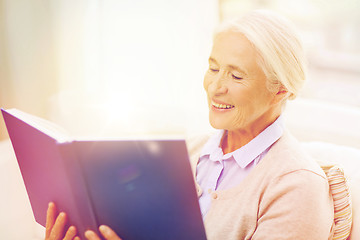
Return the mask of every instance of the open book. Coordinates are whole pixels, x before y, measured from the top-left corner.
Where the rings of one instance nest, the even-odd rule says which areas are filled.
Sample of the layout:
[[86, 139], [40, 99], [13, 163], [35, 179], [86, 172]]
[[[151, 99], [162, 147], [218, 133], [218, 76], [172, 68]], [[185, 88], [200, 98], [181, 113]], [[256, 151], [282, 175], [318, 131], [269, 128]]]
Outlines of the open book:
[[67, 212], [71, 224], [76, 226], [82, 238], [84, 233], [88, 228], [97, 231], [98, 225], [105, 224], [113, 228], [123, 240], [160, 239], [206, 239], [205, 233], [190, 165], [185, 141], [181, 139], [103, 140], [78, 140], [72, 139], [63, 131], [50, 122], [25, 113], [15, 109], [7, 110], [1, 109], [21, 172], [30, 201], [35, 219], [40, 224], [45, 226], [47, 206], [50, 201], [55, 202], [59, 211]]

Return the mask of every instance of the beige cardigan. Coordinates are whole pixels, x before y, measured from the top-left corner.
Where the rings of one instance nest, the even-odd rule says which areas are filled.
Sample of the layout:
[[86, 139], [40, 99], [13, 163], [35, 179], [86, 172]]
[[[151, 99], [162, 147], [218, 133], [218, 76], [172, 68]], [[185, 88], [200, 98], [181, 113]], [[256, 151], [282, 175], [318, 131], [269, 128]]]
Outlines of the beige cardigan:
[[[256, 240], [260, 239], [271, 240], [289, 239], [294, 240], [321, 240], [332, 239], [333, 223], [333, 204], [326, 176], [317, 163], [302, 151], [299, 143], [287, 132], [275, 143], [267, 154], [245, 179], [237, 186], [231, 189], [212, 192], [212, 198], [211, 207], [204, 220], [208, 240], [228, 240], [251, 239]], [[208, 139], [208, 136], [187, 141], [193, 170], [195, 175], [196, 167], [201, 149]], [[198, 195], [203, 192], [197, 184]]]

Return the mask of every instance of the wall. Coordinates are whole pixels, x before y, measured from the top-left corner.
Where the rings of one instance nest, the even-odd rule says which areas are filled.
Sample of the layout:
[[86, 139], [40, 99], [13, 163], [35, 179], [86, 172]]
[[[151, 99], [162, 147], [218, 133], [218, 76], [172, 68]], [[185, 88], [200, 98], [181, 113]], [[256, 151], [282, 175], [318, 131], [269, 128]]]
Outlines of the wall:
[[[9, 108], [16, 107], [28, 112], [44, 117], [47, 112], [47, 99], [57, 90], [57, 74], [56, 59], [54, 51], [54, 47], [51, 10], [49, 2], [45, 1], [9, 0], [0, 0], [0, 63], [1, 67], [0, 72], [0, 106], [4, 108]], [[7, 135], [2, 118], [0, 121], [0, 139], [4, 139]]]
[[[205, 97], [202, 87], [202, 78], [207, 66], [207, 59], [210, 51], [212, 31], [217, 22], [217, 0], [199, 0], [170, 1], [160, 0], [148, 1], [82, 0], [78, 1], [62, 0], [1, 0], [1, 39], [0, 48], [6, 50], [1, 52], [1, 58], [4, 63], [1, 73], [1, 90], [0, 106], [6, 108], [15, 107], [33, 114], [55, 121], [76, 134], [85, 135], [98, 132], [98, 128], [110, 121], [107, 133], [121, 135], [124, 130], [137, 129], [148, 130], [154, 123], [158, 124], [158, 129], [153, 131], [172, 131], [182, 125], [192, 125], [191, 119], [200, 107], [205, 107]], [[151, 119], [147, 125], [140, 122], [144, 117]], [[2, 125], [1, 140], [7, 136]], [[167, 118], [160, 116], [166, 114]]]

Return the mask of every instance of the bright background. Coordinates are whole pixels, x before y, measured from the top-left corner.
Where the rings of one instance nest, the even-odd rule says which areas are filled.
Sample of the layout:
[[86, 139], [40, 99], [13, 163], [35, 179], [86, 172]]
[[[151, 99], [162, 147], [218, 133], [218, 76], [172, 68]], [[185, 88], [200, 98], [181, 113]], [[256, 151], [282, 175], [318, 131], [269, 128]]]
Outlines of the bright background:
[[[202, 78], [206, 69], [207, 59], [210, 50], [212, 30], [218, 21], [218, 9], [216, 0], [203, 0], [195, 1], [155, 0], [151, 1], [141, 0], [82, 0], [1, 0], [1, 66], [1, 80], [0, 106], [7, 108], [15, 107], [27, 112], [41, 116], [58, 123], [76, 135], [122, 135], [126, 133], [160, 133], [181, 134], [185, 132], [190, 118], [195, 118], [199, 108], [206, 109], [205, 98], [202, 88]], [[6, 137], [5, 128], [1, 128], [2, 137]]]
[[[360, 109], [360, 13], [360, 0], [306, 0], [302, 1], [288, 0], [182, 0], [136, 0], [0, 0], [0, 106], [4, 108], [15, 107], [58, 123], [77, 136], [93, 135], [118, 136], [142, 134], [180, 134], [209, 129], [205, 96], [202, 86], [203, 75], [207, 67], [207, 59], [210, 51], [212, 31], [219, 22], [252, 9], [261, 8], [271, 9], [293, 20], [298, 27], [305, 42], [309, 61], [309, 80], [300, 99], [313, 100], [317, 103], [343, 108]], [[0, 139], [8, 138], [2, 119], [0, 125]], [[332, 122], [344, 124], [345, 119], [333, 118]]]
[[[0, 107], [20, 109], [56, 122], [76, 135], [99, 135], [115, 137], [143, 134], [186, 134], [209, 130], [206, 101], [202, 81], [211, 47], [212, 32], [219, 22], [252, 9], [261, 8], [271, 9], [290, 18], [298, 27], [305, 43], [309, 62], [309, 80], [300, 97], [288, 104], [285, 114], [287, 125], [297, 138], [320, 153], [323, 159], [358, 160], [360, 152], [360, 0], [201, 0], [4, 0], [0, 0]], [[43, 239], [44, 230], [35, 224], [28, 199], [17, 163], [1, 117], [0, 120], [0, 231], [2, 239]], [[347, 170], [355, 172], [359, 170], [358, 161], [355, 165], [349, 164]]]

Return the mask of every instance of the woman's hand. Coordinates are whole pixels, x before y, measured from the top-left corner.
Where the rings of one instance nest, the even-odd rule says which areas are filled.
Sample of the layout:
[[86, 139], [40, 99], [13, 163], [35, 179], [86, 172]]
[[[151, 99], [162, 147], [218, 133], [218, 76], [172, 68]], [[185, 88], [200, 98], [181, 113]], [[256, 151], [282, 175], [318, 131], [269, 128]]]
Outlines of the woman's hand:
[[80, 240], [80, 238], [76, 235], [77, 231], [75, 227], [71, 226], [66, 230], [67, 217], [65, 213], [61, 212], [58, 216], [57, 214], [57, 210], [55, 204], [51, 202], [48, 207], [47, 213], [46, 226], [46, 231], [45, 240]]
[[[121, 239], [110, 227], [103, 225], [102, 224], [99, 228], [99, 230], [103, 237], [107, 240], [121, 240]], [[89, 240], [101, 240], [101, 238], [94, 232], [90, 230], [89, 230], [85, 232], [85, 237]]]

